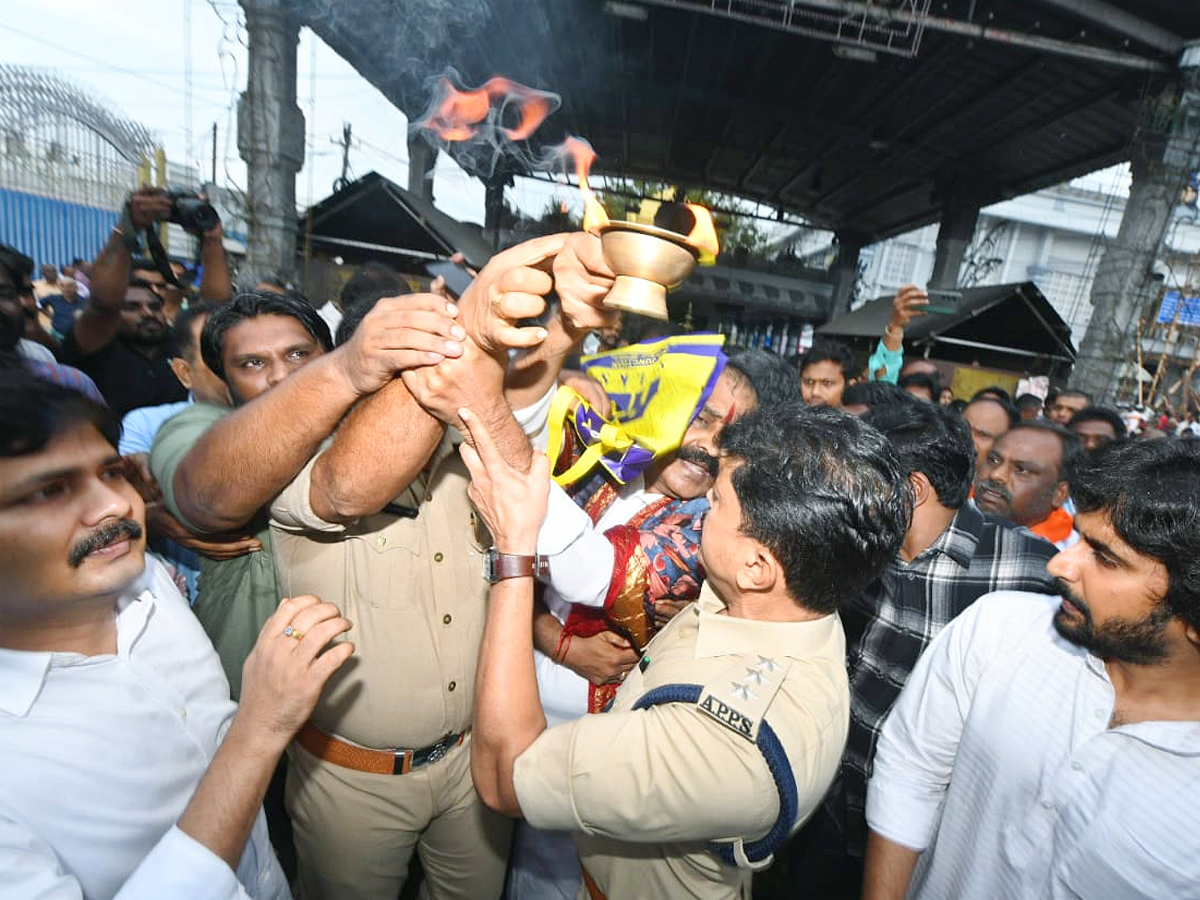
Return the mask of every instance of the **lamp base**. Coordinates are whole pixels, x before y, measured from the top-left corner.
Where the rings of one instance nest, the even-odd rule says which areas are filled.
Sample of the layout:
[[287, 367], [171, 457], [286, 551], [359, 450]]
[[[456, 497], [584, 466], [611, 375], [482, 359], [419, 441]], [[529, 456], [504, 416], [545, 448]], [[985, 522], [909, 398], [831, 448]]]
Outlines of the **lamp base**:
[[665, 286], [651, 280], [625, 275], [617, 275], [613, 286], [604, 300], [604, 306], [665, 321], [668, 317], [667, 302], [667, 290]]

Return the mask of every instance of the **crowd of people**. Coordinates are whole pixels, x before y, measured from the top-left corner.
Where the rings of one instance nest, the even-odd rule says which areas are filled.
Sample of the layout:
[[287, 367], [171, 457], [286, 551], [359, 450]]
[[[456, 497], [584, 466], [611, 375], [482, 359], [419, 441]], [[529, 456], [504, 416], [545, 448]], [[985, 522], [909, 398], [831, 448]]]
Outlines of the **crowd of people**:
[[[1200, 867], [1190, 842], [1200, 764], [1200, 458], [1192, 422], [1137, 422], [1064, 385], [1043, 398], [993, 387], [956, 399], [936, 361], [904, 356], [904, 331], [929, 298], [915, 285], [898, 292], [891, 319], [864, 367], [847, 346], [821, 340], [792, 362], [763, 350], [715, 351], [694, 383], [673, 370], [654, 383], [682, 424], [663, 451], [571, 476], [582, 460], [627, 451], [620, 398], [589, 376], [581, 348], [635, 363], [648, 345], [623, 346], [621, 320], [602, 304], [614, 278], [592, 234], [541, 236], [495, 255], [458, 297], [437, 280], [422, 293], [380, 261], [362, 266], [337, 297], [306, 298], [271, 280], [237, 292], [216, 225], [198, 236], [202, 276], [140, 257], [137, 236], [170, 212], [161, 192], [138, 190], [95, 260], [59, 270], [0, 245], [0, 896], [19, 898], [591, 898], [1026, 898], [1195, 896]], [[552, 442], [566, 409], [595, 425]]]

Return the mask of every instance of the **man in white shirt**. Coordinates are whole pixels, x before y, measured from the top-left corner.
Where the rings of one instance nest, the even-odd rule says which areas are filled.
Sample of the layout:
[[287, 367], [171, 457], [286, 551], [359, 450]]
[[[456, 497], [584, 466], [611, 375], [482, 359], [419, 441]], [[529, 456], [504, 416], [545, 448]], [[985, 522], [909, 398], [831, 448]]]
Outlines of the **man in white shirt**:
[[0, 675], [0, 880], [5, 896], [49, 898], [287, 898], [289, 890], [271, 849], [260, 807], [268, 781], [285, 746], [309, 714], [326, 679], [354, 652], [352, 644], [329, 642], [351, 628], [334, 607], [310, 596], [284, 600], [267, 623], [246, 665], [241, 707], [234, 707], [216, 654], [160, 563], [144, 560], [144, 507], [116, 450], [118, 425], [108, 410], [77, 393], [18, 369], [0, 373]]
[[867, 797], [869, 836], [863, 897], [867, 900], [894, 898], [1154, 898], [1196, 896], [1200, 865], [1195, 849], [1196, 786], [1200, 781], [1200, 520], [1200, 449], [1191, 442], [1166, 441], [1123, 444], [1082, 465], [1072, 485], [1081, 541], [1053, 558], [1048, 566], [1062, 597], [1057, 607], [1040, 595], [1004, 592], [983, 597], [946, 628], [920, 660], [883, 729]]

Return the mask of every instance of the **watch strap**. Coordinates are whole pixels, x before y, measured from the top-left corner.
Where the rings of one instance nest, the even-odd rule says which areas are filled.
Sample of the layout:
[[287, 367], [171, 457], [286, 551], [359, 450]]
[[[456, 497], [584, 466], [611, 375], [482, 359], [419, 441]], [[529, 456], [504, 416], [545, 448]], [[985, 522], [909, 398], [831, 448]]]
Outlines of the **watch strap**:
[[542, 578], [549, 574], [548, 559], [544, 556], [501, 553], [493, 549], [488, 551], [486, 570], [487, 580], [492, 583], [513, 578], [526, 577]]

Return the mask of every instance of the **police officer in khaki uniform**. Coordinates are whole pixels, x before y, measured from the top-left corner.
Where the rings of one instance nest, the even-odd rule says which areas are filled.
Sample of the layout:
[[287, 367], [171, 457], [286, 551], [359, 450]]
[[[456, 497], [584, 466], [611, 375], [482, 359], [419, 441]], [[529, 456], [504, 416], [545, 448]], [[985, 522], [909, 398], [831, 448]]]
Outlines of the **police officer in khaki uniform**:
[[722, 458], [700, 547], [709, 578], [699, 601], [679, 614], [649, 645], [640, 664], [625, 681], [610, 712], [546, 729], [535, 682], [529, 621], [537, 559], [533, 554], [547, 496], [548, 463], [538, 455], [528, 475], [506, 462], [477, 416], [463, 412], [476, 448], [461, 451], [472, 476], [471, 498], [495, 537], [495, 570], [478, 669], [471, 766], [477, 788], [487, 805], [542, 827], [574, 830], [586, 876], [580, 898], [677, 897], [748, 898], [751, 872], [814, 810], [834, 777], [847, 731], [849, 702], [838, 604], [878, 576], [901, 543], [911, 513], [912, 495], [882, 436], [858, 420], [830, 410], [807, 410], [798, 404], [757, 410], [727, 427], [721, 439]]
[[[458, 432], [444, 427], [466, 406], [494, 425], [500, 445], [528, 461], [530, 442], [509, 407], [529, 407], [525, 424], [532, 432], [546, 416], [549, 394], [562, 361], [602, 316], [597, 306], [612, 282], [594, 237], [583, 234], [539, 239], [500, 254], [479, 274], [457, 317], [467, 332], [461, 355], [432, 366], [422, 375], [396, 380], [356, 406], [333, 438], [271, 506], [280, 585], [287, 594], [314, 591], [343, 605], [355, 627], [356, 665], [324, 691], [312, 718], [291, 748], [286, 804], [296, 832], [299, 895], [307, 900], [396, 900], [415, 848], [423, 863], [425, 897], [475, 899], [499, 896], [507, 859], [510, 822], [483, 806], [470, 781], [469, 752], [476, 660], [485, 614], [484, 547], [490, 539], [467, 501], [468, 476], [456, 450]], [[561, 300], [561, 312], [545, 328], [512, 328], [513, 319], [538, 313], [551, 287]], [[507, 347], [535, 346], [510, 362]]]

